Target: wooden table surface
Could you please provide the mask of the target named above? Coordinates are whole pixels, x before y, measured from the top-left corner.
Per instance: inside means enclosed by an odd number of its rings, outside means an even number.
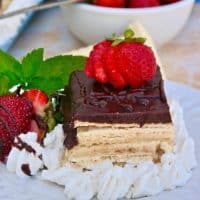
[[[200,4],[195,6],[190,19],[180,34],[175,38],[167,44],[160,49],[158,51],[164,66],[165,71],[168,79],[187,84],[196,88],[200,88]],[[41,12],[36,15],[31,22],[27,28],[10,50],[10,53],[17,57],[21,57],[27,52],[34,48],[44,47],[47,57],[63,53],[76,48],[84,45],[71,35],[66,26],[63,25],[62,20],[62,15],[59,9],[52,9],[50,10]]]

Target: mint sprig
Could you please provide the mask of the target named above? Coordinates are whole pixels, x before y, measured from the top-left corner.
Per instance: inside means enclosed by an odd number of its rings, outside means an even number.
[[[60,89],[64,88],[64,86],[68,84],[69,78],[71,73],[76,70],[83,70],[86,58],[87,57],[79,56],[65,55],[57,56],[44,60],[43,56],[45,51],[42,49],[35,49],[24,57],[21,62],[16,60],[15,58],[8,54],[0,50],[0,95],[7,93],[13,86],[19,85],[22,89],[26,89],[37,88],[45,92],[50,95]]]
[[[9,89],[9,78],[7,76],[1,75],[0,78],[0,90],[1,94],[6,94]]]
[[[123,42],[132,42],[145,43],[146,39],[147,38],[139,37],[133,37],[135,36],[135,32],[131,29],[127,29],[126,31],[125,29],[124,35],[123,33],[124,38],[119,38],[115,35],[117,34],[112,34],[112,36],[106,39],[112,41],[112,46],[116,46]]]
[[[31,78],[35,76],[36,72],[38,67],[40,67],[43,61],[43,57],[44,51],[41,47],[40,49],[34,50],[26,55],[22,60],[21,65],[22,70],[21,73],[22,77],[24,80],[24,82],[27,81],[28,78]]]

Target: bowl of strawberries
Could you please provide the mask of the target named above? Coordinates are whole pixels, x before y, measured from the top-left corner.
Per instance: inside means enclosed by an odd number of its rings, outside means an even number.
[[[112,33],[116,33],[117,35],[121,35],[124,29],[130,24],[137,22],[141,23],[146,29],[152,37],[158,47],[161,46],[176,36],[180,32],[187,21],[191,13],[194,2],[194,0],[90,0],[90,1],[74,4],[66,6],[62,6],[62,10],[64,15],[64,19],[67,23],[69,29],[78,39],[87,44],[91,44],[100,41],[108,35],[112,35]]]

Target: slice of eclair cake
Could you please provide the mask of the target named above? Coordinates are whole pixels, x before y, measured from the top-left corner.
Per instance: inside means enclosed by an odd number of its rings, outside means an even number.
[[[172,151],[175,136],[167,102],[163,88],[163,82],[159,67],[157,67],[157,71],[153,79],[145,83],[143,87],[135,89],[131,88],[126,88],[122,90],[116,89],[109,85],[99,83],[93,79],[87,77],[83,71],[77,71],[72,74],[70,84],[65,91],[66,94],[62,101],[62,108],[64,115],[64,131],[66,135],[65,144],[66,148],[65,159],[69,162],[79,166],[86,167],[102,161],[108,159],[115,163],[136,162],[147,160],[159,161],[161,155],[165,152]]]

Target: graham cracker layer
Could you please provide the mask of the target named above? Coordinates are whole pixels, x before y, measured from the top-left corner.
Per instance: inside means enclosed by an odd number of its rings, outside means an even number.
[[[79,144],[70,150],[66,150],[65,155],[65,160],[74,164],[78,166],[85,167],[89,167],[94,164],[101,162],[108,159],[115,163],[119,163],[132,162],[136,163],[141,161],[148,160],[159,161],[160,157],[164,152],[171,152],[174,142],[174,132],[172,124],[148,124],[141,128],[137,127],[133,124],[129,125],[125,124],[119,128],[119,124],[110,125],[105,123],[101,128],[99,125],[95,126],[95,124],[89,124],[93,126],[82,126],[77,128],[77,135]]]

